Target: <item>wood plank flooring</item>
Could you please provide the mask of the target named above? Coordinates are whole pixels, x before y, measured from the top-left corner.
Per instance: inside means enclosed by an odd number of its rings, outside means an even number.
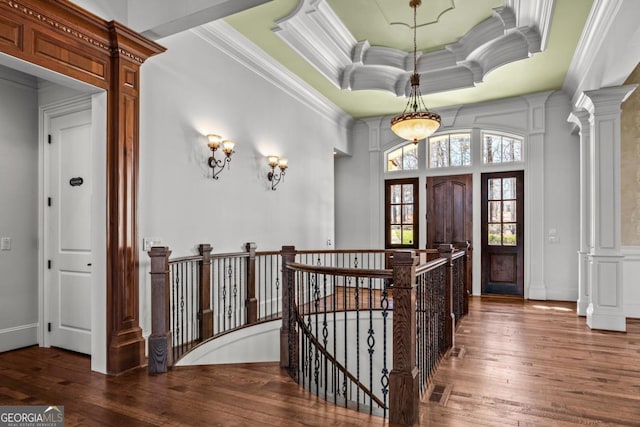
[[[473,298],[470,305],[470,315],[463,320],[457,332],[455,347],[464,349],[462,358],[451,357],[442,361],[433,383],[451,387],[451,393],[445,406],[430,402],[421,404],[422,425],[445,426],[640,426],[640,320],[629,320],[627,333],[592,331],[585,325],[585,319],[575,316],[575,304],[567,303]]]
[[[590,331],[583,318],[575,317],[575,304],[473,298],[470,305],[470,315],[461,322],[456,339],[456,348],[462,348],[461,357],[450,357],[442,361],[433,383],[447,387],[447,402],[443,405],[425,400],[421,405],[421,426],[640,426],[640,321],[629,321],[627,334]],[[149,376],[143,368],[114,378],[90,372],[88,357],[60,350],[32,347],[0,354],[0,405],[28,404],[39,405],[60,404],[65,406],[65,426],[379,426],[387,424],[380,419],[328,404],[302,390],[275,364],[252,364],[178,368],[164,375]]]

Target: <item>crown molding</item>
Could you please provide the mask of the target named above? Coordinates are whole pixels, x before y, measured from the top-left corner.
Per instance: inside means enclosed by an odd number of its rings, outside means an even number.
[[[586,91],[598,89],[602,87],[615,86],[622,84],[638,63],[638,58],[640,54],[640,31],[637,25],[637,17],[640,12],[640,3],[636,0],[595,0],[589,14],[566,76],[562,89],[572,98],[574,105],[580,102],[581,94]]]
[[[267,54],[231,26],[222,20],[218,20],[204,25],[191,31],[208,43],[249,69],[293,98],[313,111],[342,127],[348,127],[354,119],[312,87]]]
[[[371,46],[367,40],[357,42],[353,36],[325,0],[299,0],[297,8],[289,15],[278,21],[274,33],[279,37],[337,87],[346,90],[386,90],[398,96],[407,96],[410,92],[409,77],[413,70],[413,57],[412,53],[384,46]],[[548,34],[555,0],[508,0],[507,6],[494,9],[493,16],[474,26],[457,42],[448,45],[440,50],[424,54],[418,53],[418,72],[423,75],[421,91],[426,94],[470,87],[482,82],[485,75],[498,67],[530,56],[541,51]]]

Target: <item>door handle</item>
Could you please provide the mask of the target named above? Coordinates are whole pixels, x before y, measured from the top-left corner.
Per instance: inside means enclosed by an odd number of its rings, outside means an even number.
[[[92,263],[87,263],[87,266],[92,266]]]

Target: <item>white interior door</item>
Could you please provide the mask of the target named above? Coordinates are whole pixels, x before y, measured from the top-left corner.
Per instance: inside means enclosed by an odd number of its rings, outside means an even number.
[[[92,148],[91,135],[91,110],[85,110],[51,118],[49,123],[50,137],[48,163],[48,191],[46,203],[47,221],[47,272],[45,282],[48,312],[47,321],[48,341],[49,345],[63,348],[87,354],[91,354],[91,267],[92,259],[90,234],[91,220],[91,190],[92,186],[91,161]]]

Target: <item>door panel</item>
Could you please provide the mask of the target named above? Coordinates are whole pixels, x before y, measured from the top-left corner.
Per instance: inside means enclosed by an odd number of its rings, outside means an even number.
[[[468,295],[472,294],[472,259],[473,247],[471,246],[473,226],[473,219],[472,174],[435,177],[427,177],[427,248],[438,248],[440,244],[452,244],[458,248],[467,250],[466,277]]]
[[[48,321],[51,325],[49,336],[49,345],[89,354],[91,350],[91,317],[90,313],[91,295],[91,189],[92,183],[91,166],[91,112],[87,110],[56,117],[50,120],[51,143],[49,147],[49,195],[51,202],[47,210],[48,219],[47,248],[51,265],[48,277]]]
[[[482,293],[524,296],[524,173],[520,171],[512,172],[482,174]]]
[[[472,216],[472,174],[464,175],[433,177],[427,177],[427,248],[436,248],[441,244],[453,244],[457,247],[466,248],[466,242],[471,241],[473,225]]]

